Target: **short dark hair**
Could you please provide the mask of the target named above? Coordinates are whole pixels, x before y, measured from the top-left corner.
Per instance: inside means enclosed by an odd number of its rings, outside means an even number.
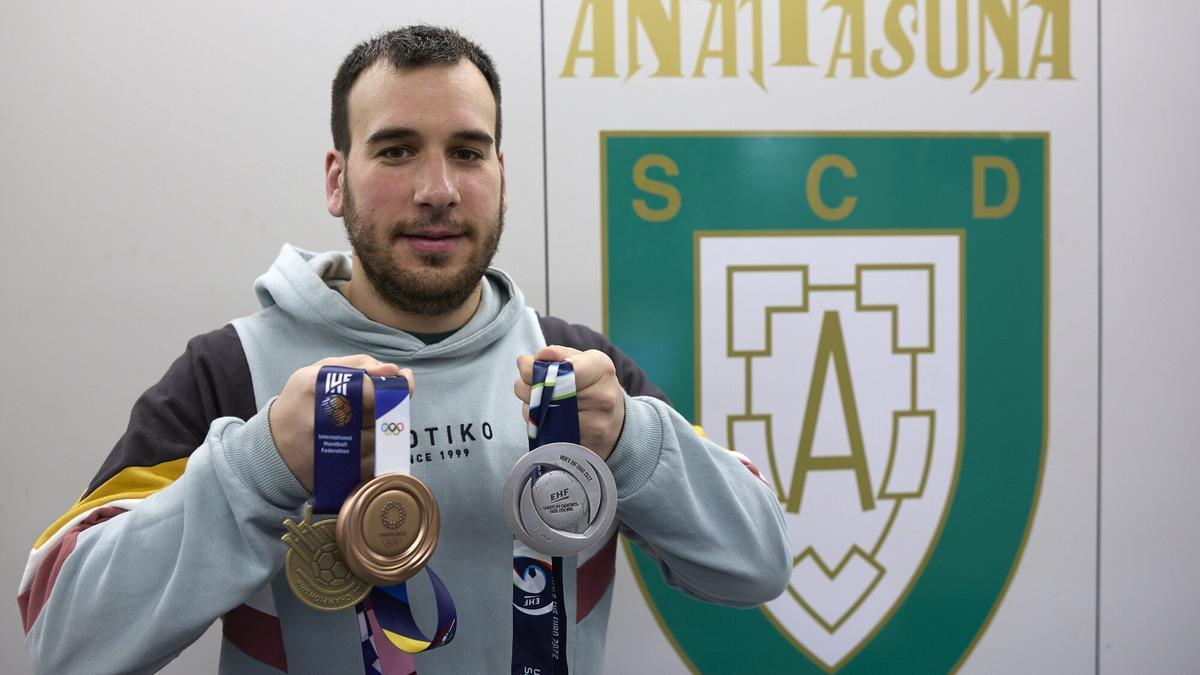
[[[413,25],[387,32],[360,43],[349,53],[339,68],[332,85],[331,128],[335,148],[344,154],[349,151],[351,144],[349,125],[348,98],[350,90],[362,72],[379,60],[386,58],[396,69],[415,68],[430,65],[454,65],[465,59],[477,67],[486,79],[494,98],[496,118],[495,136],[498,148],[501,135],[501,93],[499,77],[491,57],[478,45],[452,29],[426,25]]]

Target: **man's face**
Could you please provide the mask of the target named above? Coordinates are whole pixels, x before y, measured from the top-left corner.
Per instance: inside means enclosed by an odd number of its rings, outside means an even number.
[[[497,248],[507,204],[503,172],[503,157],[494,144],[495,102],[483,74],[467,60],[452,66],[437,65],[400,70],[381,60],[364,71],[351,89],[348,100],[351,148],[345,157],[331,152],[326,161],[326,185],[330,213],[342,216],[361,271],[383,299],[400,310],[426,316],[438,316],[459,308],[473,292]]]

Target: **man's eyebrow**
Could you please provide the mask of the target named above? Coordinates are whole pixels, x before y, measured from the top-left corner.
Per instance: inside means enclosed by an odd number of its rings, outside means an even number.
[[[408,140],[421,136],[415,129],[404,127],[388,127],[379,130],[371,134],[366,140],[366,145],[371,145],[385,141]]]
[[[486,132],[481,130],[463,130],[453,134],[453,138],[460,141],[478,143],[484,145],[490,146],[494,145],[494,140],[492,136]]]
[[[410,140],[419,138],[423,135],[415,129],[407,127],[387,127],[372,133],[366,140],[366,145],[373,145],[381,142]],[[494,145],[494,138],[488,133],[481,130],[462,130],[452,134],[453,139],[462,142],[471,142],[489,146]]]

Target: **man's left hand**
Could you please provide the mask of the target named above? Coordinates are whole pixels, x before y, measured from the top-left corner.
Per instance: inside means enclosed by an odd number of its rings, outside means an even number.
[[[576,384],[581,444],[605,460],[610,456],[619,438],[624,421],[624,393],[618,381],[614,364],[608,355],[598,350],[581,351],[567,347],[552,345],[541,348],[535,355],[521,355],[517,360],[519,375],[514,384],[514,392],[523,402],[524,419],[529,420],[529,405],[533,380],[533,361],[569,361],[574,369]]]

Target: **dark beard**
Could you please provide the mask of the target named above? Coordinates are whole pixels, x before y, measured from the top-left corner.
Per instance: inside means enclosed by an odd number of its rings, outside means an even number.
[[[497,250],[503,227],[503,211],[498,212],[494,227],[484,229],[467,227],[468,231],[487,238],[481,247],[474,250],[464,267],[448,278],[437,277],[402,268],[395,263],[390,252],[393,234],[389,231],[383,244],[372,239],[372,233],[360,221],[351,195],[345,191],[344,223],[348,238],[355,252],[359,267],[380,297],[391,306],[400,311],[421,316],[434,317],[442,316],[460,308],[475,290]],[[438,211],[421,220],[403,223],[401,227],[391,230],[407,231],[426,226],[446,223],[448,219],[444,211]],[[441,255],[422,256],[422,264],[429,268],[441,268],[447,263]]]

